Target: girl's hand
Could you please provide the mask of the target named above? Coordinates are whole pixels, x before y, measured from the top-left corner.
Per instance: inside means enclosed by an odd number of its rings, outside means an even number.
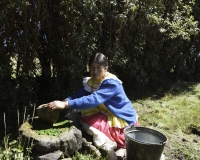
[[[68,101],[59,101],[58,100],[48,103],[48,106],[50,110],[56,110],[57,109],[62,110],[68,108],[69,108]]]

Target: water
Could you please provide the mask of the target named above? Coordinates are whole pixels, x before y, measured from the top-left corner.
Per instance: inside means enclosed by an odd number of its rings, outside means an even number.
[[[135,140],[136,141],[138,141],[142,143],[155,144],[162,144],[162,143],[164,140],[160,137],[159,136],[152,133],[138,130],[132,130],[134,131],[130,131],[126,133],[128,137]]]

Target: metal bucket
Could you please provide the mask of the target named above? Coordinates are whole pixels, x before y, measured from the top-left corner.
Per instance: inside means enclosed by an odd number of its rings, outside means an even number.
[[[162,153],[164,149],[164,145],[165,145],[167,141],[167,137],[161,133],[155,130],[149,128],[141,127],[137,127],[131,126],[133,127],[126,127],[124,130],[126,146],[127,154],[127,160],[160,160]]]

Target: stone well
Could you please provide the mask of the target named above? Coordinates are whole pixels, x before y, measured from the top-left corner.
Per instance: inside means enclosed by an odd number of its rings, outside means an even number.
[[[43,154],[45,154],[57,151],[61,151],[66,155],[72,155],[78,150],[82,148],[82,132],[74,126],[70,120],[66,121],[62,121],[63,119],[62,118],[58,120],[58,123],[53,124],[47,123],[43,121],[37,117],[36,117],[32,120],[34,121],[30,120],[22,124],[19,130],[24,137],[27,138],[33,142],[34,146],[33,148],[39,152]],[[58,129],[59,132],[57,132]]]

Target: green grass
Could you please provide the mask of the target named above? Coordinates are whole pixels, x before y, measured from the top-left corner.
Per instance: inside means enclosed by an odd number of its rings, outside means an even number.
[[[56,123],[52,124],[45,122],[38,118],[39,119],[34,119],[32,124],[31,129],[37,133],[37,134],[41,135],[58,136],[62,133],[68,130],[69,130],[72,125],[72,121],[71,120],[67,120],[67,119],[63,117],[59,117],[58,121]]]
[[[82,152],[84,153],[79,152],[75,152],[77,153],[72,157],[72,160],[108,160],[106,158],[102,157],[96,157],[92,154],[89,154],[85,152],[86,153]]]
[[[32,141],[26,141],[20,136],[16,139],[18,140],[11,140],[9,139],[9,135],[8,135],[4,137],[3,144],[4,145],[0,146],[0,159],[3,160],[30,160],[31,158],[30,154],[33,147],[33,145]]]
[[[166,90],[156,95],[153,93],[148,96],[138,99],[137,99],[132,102],[139,116],[140,125],[146,127],[154,129],[164,134],[168,139],[164,149],[165,160],[200,160],[200,83],[176,83]],[[9,158],[16,156],[23,157],[30,160],[29,154],[30,156],[32,146],[29,142],[27,146],[25,146],[20,139],[9,142],[9,138],[5,137],[3,145],[0,148],[0,157],[6,159],[6,155]],[[74,160],[86,160],[84,159],[93,160],[104,160],[107,158],[101,157],[95,157],[92,153],[77,151],[75,155],[71,158]],[[62,123],[61,126],[69,123]],[[162,97],[157,95],[164,95]],[[58,126],[54,126],[55,128]]]
[[[155,98],[155,96],[150,96],[144,99],[138,99],[132,103],[138,112],[140,125],[146,127],[155,129],[166,135],[168,139],[167,143],[164,150],[165,158],[167,160],[179,159],[184,160],[196,160],[200,159],[200,98],[200,84],[196,83],[177,83],[172,85],[168,91],[165,91],[164,96]]]

